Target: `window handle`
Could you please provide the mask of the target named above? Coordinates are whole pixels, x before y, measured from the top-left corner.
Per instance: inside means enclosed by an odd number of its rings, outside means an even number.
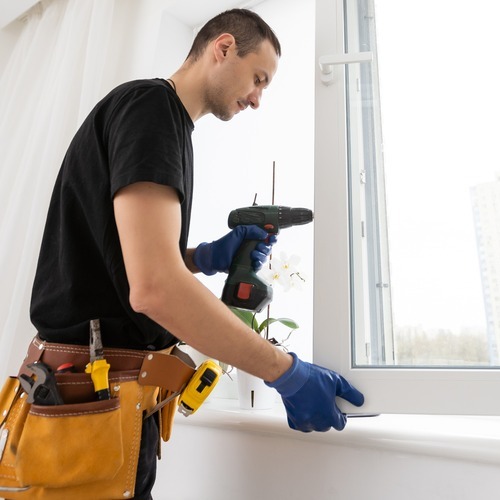
[[[331,85],[334,81],[334,74],[333,69],[335,65],[350,64],[354,63],[371,62],[373,61],[373,52],[367,52],[340,54],[325,55],[319,57],[319,65],[321,73],[321,81],[326,85]]]

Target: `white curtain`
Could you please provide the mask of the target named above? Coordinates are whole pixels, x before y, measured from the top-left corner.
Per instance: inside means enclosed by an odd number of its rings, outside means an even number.
[[[40,2],[26,16],[23,27],[0,81],[0,375],[15,374],[29,341],[35,333],[29,319],[29,304],[32,284],[45,218],[54,181],[66,149],[79,124],[102,95],[102,80],[108,53],[115,0],[52,0]]]

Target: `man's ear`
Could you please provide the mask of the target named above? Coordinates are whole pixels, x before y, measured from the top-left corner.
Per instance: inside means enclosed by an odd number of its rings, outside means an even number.
[[[234,36],[230,34],[224,33],[219,36],[214,42],[214,56],[217,61],[220,62],[226,58],[229,51],[236,49],[236,42]]]

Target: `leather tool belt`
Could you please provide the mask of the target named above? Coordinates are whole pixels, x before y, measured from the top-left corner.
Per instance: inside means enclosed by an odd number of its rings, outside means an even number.
[[[181,391],[196,371],[194,364],[188,356],[175,348],[158,351],[147,351],[112,348],[104,348],[104,357],[110,365],[109,384],[111,399],[96,401],[93,383],[85,368],[89,361],[89,347],[85,346],[44,342],[37,336],[32,340],[18,377],[8,377],[0,394],[0,497],[30,499],[42,498],[48,500],[86,499],[101,500],[133,498],[143,418],[146,412],[171,395]],[[55,372],[62,363],[71,363],[75,371],[55,374],[57,386],[64,404],[45,406],[27,402],[27,396],[20,385],[19,376],[23,374],[31,375],[28,365],[38,361],[43,362]],[[159,410],[160,434],[166,442],[170,436],[177,403],[177,397]]]

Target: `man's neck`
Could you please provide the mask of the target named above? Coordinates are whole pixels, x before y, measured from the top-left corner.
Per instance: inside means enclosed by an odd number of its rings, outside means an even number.
[[[200,75],[192,65],[188,70],[183,66],[168,79],[173,82],[176,93],[186,109],[192,120],[194,123],[196,121],[208,112],[204,110],[203,93],[204,84]]]

